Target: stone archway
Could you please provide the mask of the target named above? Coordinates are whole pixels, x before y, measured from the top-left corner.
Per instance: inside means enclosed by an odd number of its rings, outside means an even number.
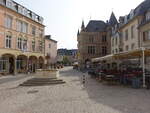
[[[27,68],[28,62],[28,57],[24,55],[21,55],[17,56],[16,64],[17,72],[20,73],[24,73],[28,71],[28,66]]]
[[[39,69],[43,69],[44,67],[44,59],[41,55],[39,58]]]
[[[29,72],[33,73],[36,72],[37,66],[37,61],[38,61],[36,56],[30,56],[28,62],[28,68]]]
[[[6,54],[8,53],[4,54],[3,53],[2,58],[3,60],[7,60],[8,62],[7,66],[9,66],[7,68],[8,74],[15,74],[16,68],[16,64],[15,66],[16,60],[15,55],[11,54]]]

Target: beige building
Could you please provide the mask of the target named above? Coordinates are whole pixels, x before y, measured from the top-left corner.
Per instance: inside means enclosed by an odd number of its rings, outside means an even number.
[[[45,52],[46,64],[48,65],[55,64],[57,61],[57,41],[56,41],[52,39],[51,40],[51,35],[46,35],[45,38]]]
[[[43,68],[44,64],[44,31],[45,27],[43,24],[43,18],[30,10],[19,4],[11,0],[0,0],[0,73],[16,74],[17,73],[24,73],[28,71],[33,72],[38,68]]]
[[[141,18],[142,18],[141,23],[138,28],[139,28],[140,34],[140,46],[145,48],[146,49],[150,49],[150,7],[149,5],[149,9],[146,10],[144,14],[143,14]],[[145,61],[146,67],[146,69],[150,70],[150,57],[149,56],[147,57],[146,55],[145,59],[146,57],[146,63]],[[150,5],[150,0],[149,3]]]
[[[81,30],[82,31],[78,32],[77,38],[78,42],[78,58],[79,66],[81,67],[85,67],[90,62],[92,58],[101,57],[111,53],[111,26],[115,25],[117,22],[116,18],[112,12],[109,22],[106,23],[102,21],[91,20],[85,28],[84,23],[83,21],[82,23]]]
[[[114,26],[112,29],[113,34],[111,39],[112,45],[111,49],[112,53],[113,54],[121,52],[131,51],[137,49],[141,48],[140,47],[139,38],[140,38],[139,36],[139,32],[138,28],[139,22],[140,17],[136,17],[130,16],[134,14],[130,13],[129,15],[122,17],[120,17],[119,21],[120,23]],[[127,20],[127,18],[130,18],[130,20]]]
[[[130,51],[138,49],[142,47],[150,46],[146,38],[143,38],[144,35],[144,37],[148,36],[148,26],[149,26],[147,22],[149,19],[150,11],[149,13],[150,6],[150,2],[149,0],[145,0],[134,9],[131,10],[129,14],[125,16],[121,16],[119,19],[119,24],[115,25],[112,29],[113,34],[111,39],[112,45],[111,50],[114,55],[114,53]],[[144,32],[145,30],[146,32],[146,33]],[[121,51],[118,50],[122,49],[121,50]]]
[[[138,29],[139,21],[139,17],[134,17],[136,18],[131,17],[131,21],[130,19],[127,23],[126,20],[124,23],[126,24],[120,23],[120,29],[119,27],[120,34],[121,32],[120,39],[121,37],[123,42],[122,45],[123,46],[122,49],[124,51],[129,51],[137,49],[139,49],[140,45],[139,40],[139,33]],[[123,18],[125,19],[128,17],[126,16]]]
[[[112,44],[111,49],[112,54],[116,54],[116,53],[132,51],[139,49],[141,49],[141,47],[150,48],[149,38],[150,34],[149,29],[150,29],[149,25],[150,26],[149,22],[150,18],[150,2],[149,0],[145,0],[134,9],[131,10],[129,14],[125,16],[121,16],[119,19],[119,24],[117,24],[113,27],[112,28],[112,36],[111,40]],[[150,59],[148,58],[146,58],[146,63],[147,65]]]
[[[123,51],[123,38],[121,38],[121,32],[120,34],[118,27],[119,29],[119,24],[117,24],[113,27],[112,28],[111,44],[111,54],[115,54]]]
[[[140,33],[141,47],[150,48],[150,9],[148,10],[147,11],[143,17],[143,21],[142,22],[139,26]]]
[[[67,65],[72,65],[73,63],[77,61],[77,49],[65,49],[61,48],[63,49],[58,49],[57,52],[57,61],[66,65],[69,64]]]

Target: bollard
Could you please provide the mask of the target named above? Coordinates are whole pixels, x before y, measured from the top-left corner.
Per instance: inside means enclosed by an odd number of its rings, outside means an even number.
[[[83,75],[83,84],[85,84],[85,75]]]

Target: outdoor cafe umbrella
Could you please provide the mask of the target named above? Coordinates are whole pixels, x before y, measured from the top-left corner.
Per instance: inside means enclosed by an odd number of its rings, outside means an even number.
[[[127,59],[138,58],[142,58],[142,63],[143,77],[143,87],[146,87],[145,80],[145,58],[146,56],[150,56],[150,49],[149,49],[142,47],[142,48],[135,50],[126,52],[122,52],[114,55],[115,58],[118,59]]]

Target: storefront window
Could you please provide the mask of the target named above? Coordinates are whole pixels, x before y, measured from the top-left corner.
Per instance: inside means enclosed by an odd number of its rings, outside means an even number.
[[[17,69],[22,69],[23,67],[23,60],[17,60],[16,65],[17,63]]]
[[[8,62],[7,60],[0,60],[0,72],[3,72],[7,70],[7,66]]]

